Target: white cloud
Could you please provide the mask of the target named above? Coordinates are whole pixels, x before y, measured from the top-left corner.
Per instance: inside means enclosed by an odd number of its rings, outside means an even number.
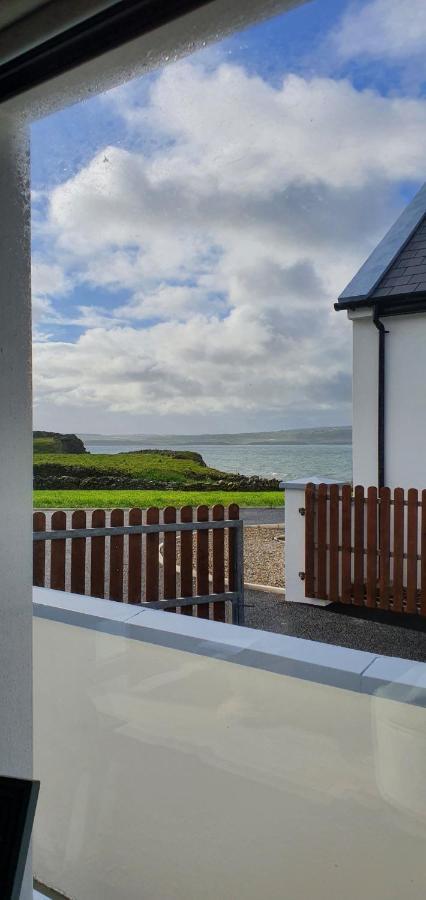
[[[339,57],[344,60],[368,57],[375,59],[404,60],[414,55],[424,55],[426,36],[426,20],[424,0],[374,0],[361,6],[352,6],[342,19],[333,35],[333,45]]]
[[[75,176],[52,190],[45,231],[58,256],[65,280],[103,288],[107,293],[127,292],[112,311],[80,309],[76,319],[86,329],[75,344],[44,343],[36,348],[36,386],[40,401],[140,414],[226,414],[232,417],[239,410],[331,410],[338,405],[347,421],[349,414],[349,330],[332,309],[333,300],[397,212],[393,189],[400,180],[416,180],[422,175],[426,153],[426,103],[421,100],[385,98],[370,90],[358,91],[347,81],[289,76],[278,89],[234,66],[224,65],[207,72],[186,62],[167,68],[153,85],[148,105],[139,108],[134,90],[120,93],[120,110],[140,143],[146,133],[150,152],[108,146]],[[149,139],[153,133],[157,138],[155,152]]]
[[[47,263],[37,258],[37,256],[32,259],[32,269],[31,273],[33,297],[43,299],[64,296],[70,289],[71,285],[63,269],[60,265]]]
[[[332,341],[318,315],[306,323],[306,336],[283,332],[273,309],[259,316],[235,309],[225,321],[198,316],[186,323],[163,323],[138,332],[135,328],[91,329],[74,344],[36,344],[35,365],[39,399],[62,405],[105,406],[114,411],[136,413],[155,413],[160,417],[178,410],[184,414],[239,410],[242,404],[246,410],[264,408],[279,410],[296,401],[306,407],[306,390],[313,381],[316,391],[322,394],[321,403],[330,409],[334,405],[333,384],[338,381],[344,362],[341,354],[332,349]],[[326,351],[329,355],[328,366],[323,366]]]

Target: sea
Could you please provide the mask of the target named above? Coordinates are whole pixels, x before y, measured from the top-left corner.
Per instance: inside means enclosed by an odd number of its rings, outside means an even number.
[[[317,476],[351,481],[352,475],[352,445],[315,443],[298,444],[240,443],[208,444],[198,443],[182,444],[178,442],[175,450],[188,450],[200,453],[207,465],[226,472],[282,479],[295,479],[299,477]],[[120,443],[110,442],[106,438],[104,443],[98,438],[92,444],[89,438],[85,436],[84,440],[87,451],[104,454],[129,452],[144,449],[171,449],[170,437],[163,444],[159,438],[153,443],[132,442],[126,443],[124,438]]]

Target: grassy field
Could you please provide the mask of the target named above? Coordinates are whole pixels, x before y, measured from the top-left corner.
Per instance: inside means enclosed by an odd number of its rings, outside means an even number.
[[[98,474],[112,475],[115,473],[138,477],[157,482],[171,482],[184,485],[188,479],[193,480],[200,477],[204,479],[220,477],[221,473],[217,470],[204,466],[199,460],[191,458],[192,453],[183,451],[174,454],[160,453],[154,451],[146,453],[88,454],[69,454],[44,452],[40,453],[36,451],[34,455],[34,466],[37,471],[37,466],[50,467],[63,467],[71,475],[74,468],[89,470]]]
[[[112,508],[116,507],[127,508],[138,507],[145,508],[151,506],[163,508],[169,505],[179,507],[186,505],[197,506],[202,504],[213,505],[217,503],[222,503],[226,506],[233,502],[237,503],[242,507],[278,507],[283,505],[283,493],[279,491],[245,492],[198,491],[136,490],[107,490],[103,491],[95,490],[35,490],[34,495],[34,507],[62,509],[69,508]]]
[[[59,438],[51,436],[47,437],[33,437],[33,447],[34,453],[41,454],[45,454],[60,453],[63,449]]]

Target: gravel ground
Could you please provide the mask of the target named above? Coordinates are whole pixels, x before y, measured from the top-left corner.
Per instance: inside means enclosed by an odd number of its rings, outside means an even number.
[[[280,587],[284,587],[284,529],[282,525],[268,527],[250,526],[244,528],[244,558],[245,580],[248,583]]]
[[[415,617],[407,617],[401,625],[401,617],[388,613],[375,613],[345,608],[337,604],[324,608],[287,602],[279,594],[245,590],[245,622],[246,626],[351,648],[368,651],[382,655],[386,655],[426,662],[426,621]]]
[[[265,585],[284,588],[284,529],[282,525],[272,526],[246,526],[244,530],[244,566],[245,582],[258,585]],[[210,533],[209,544],[209,561],[210,575],[212,572],[212,541]],[[225,533],[225,568],[226,576],[228,571],[227,538]],[[177,542],[177,563],[180,564],[180,539],[178,535]],[[196,542],[194,539],[193,550],[193,567],[196,568]]]

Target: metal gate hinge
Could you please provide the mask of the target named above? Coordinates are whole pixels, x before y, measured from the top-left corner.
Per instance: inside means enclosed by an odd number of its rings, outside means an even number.
[[[301,571],[298,573],[299,575],[300,580],[304,581],[305,579],[305,572]]]
[[[305,516],[305,509],[304,507],[300,507],[298,511],[301,516]]]

